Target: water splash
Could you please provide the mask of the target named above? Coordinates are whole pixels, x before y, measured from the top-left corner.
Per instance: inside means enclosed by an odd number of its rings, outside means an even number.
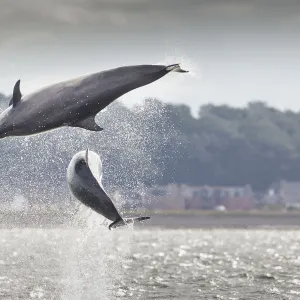
[[[177,134],[166,114],[166,106],[154,99],[146,99],[131,110],[116,102],[109,106],[106,112],[98,114],[96,122],[105,129],[100,133],[96,133],[77,128],[61,128],[34,136],[20,137],[10,137],[1,140],[0,149],[2,156],[0,163],[2,174],[0,181],[0,185],[5,187],[8,192],[2,196],[11,200],[16,193],[22,194],[31,203],[43,208],[36,220],[36,225],[43,224],[45,215],[50,214],[49,209],[51,203],[58,207],[56,215],[63,217],[62,210],[74,209],[76,213],[64,224],[74,229],[61,246],[63,255],[60,261],[62,287],[59,299],[87,299],[91,300],[98,299],[109,300],[126,293],[123,279],[127,276],[123,263],[130,251],[133,243],[132,227],[127,226],[110,232],[103,224],[103,218],[94,212],[75,201],[69,203],[70,195],[65,178],[67,165],[74,154],[87,148],[100,154],[103,161],[103,184],[108,193],[112,195],[118,190],[128,192],[122,201],[116,204],[121,209],[123,200],[131,205],[132,191],[142,191],[145,183],[150,184],[154,183],[162,174],[164,158],[168,155],[168,142]]]
[[[119,290],[124,275],[123,262],[130,251],[132,242],[132,228],[126,227],[126,235],[122,234],[122,229],[110,231],[103,224],[103,218],[93,211],[81,204],[73,220],[73,225],[80,228],[70,239],[67,244],[69,249],[66,253],[66,262],[63,268],[62,276],[65,280],[62,295],[62,300],[66,300],[73,299],[77,300],[86,299],[92,300],[100,299],[107,300],[114,299]],[[121,234],[123,238],[122,243],[119,243]]]
[[[111,104],[106,112],[98,114],[97,121],[105,129],[100,133],[96,133],[77,128],[61,128],[38,135],[23,137],[11,137],[1,140],[0,150],[2,154],[0,165],[1,170],[4,170],[0,179],[0,184],[8,189],[7,198],[12,199],[10,193],[15,194],[21,190],[23,195],[32,202],[46,205],[50,202],[57,203],[69,198],[69,193],[65,179],[65,171],[72,156],[78,151],[88,148],[100,154],[103,160],[104,176],[104,185],[108,187],[108,192],[113,192],[119,189],[132,190],[146,182],[154,182],[161,174],[161,164],[157,164],[161,154],[160,150],[164,148],[169,139],[175,135],[174,129],[165,116],[165,108],[162,103],[153,99],[148,99],[137,105],[131,110],[118,103]]]

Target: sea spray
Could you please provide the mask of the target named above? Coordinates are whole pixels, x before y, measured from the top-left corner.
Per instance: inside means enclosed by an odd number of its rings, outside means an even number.
[[[146,99],[133,108],[129,109],[117,102],[109,106],[106,112],[97,114],[97,122],[105,129],[101,132],[91,132],[77,128],[62,128],[37,135],[25,137],[11,137],[4,139],[0,146],[0,150],[4,159],[0,163],[0,167],[3,171],[0,180],[1,185],[7,187],[12,195],[20,192],[32,203],[44,206],[50,203],[57,203],[61,204],[69,200],[69,193],[65,178],[65,170],[74,153],[88,148],[100,154],[103,164],[103,183],[107,191],[111,194],[118,190],[132,191],[136,189],[142,189],[145,183],[150,185],[157,181],[163,174],[165,157],[169,155],[166,150],[169,141],[175,137],[177,133],[166,113],[166,106],[158,100],[152,99]],[[9,197],[9,193],[4,194]]]
[[[145,184],[150,185],[156,182],[162,176],[165,158],[169,156],[168,144],[172,138],[176,141],[177,133],[171,122],[167,117],[165,105],[156,99],[146,99],[130,110],[116,101],[103,113],[98,114],[96,122],[104,128],[102,132],[96,133],[77,128],[61,128],[41,134],[28,137],[10,137],[2,140],[0,147],[4,158],[0,163],[0,167],[3,171],[0,181],[13,195],[20,192],[29,202],[43,208],[38,216],[29,216],[36,220],[36,226],[44,226],[50,205],[58,207],[56,214],[64,220],[63,210],[75,211],[65,222],[65,227],[57,227],[57,235],[63,228],[70,227],[70,233],[64,240],[60,246],[61,256],[57,258],[60,269],[60,285],[53,294],[60,294],[58,299],[91,300],[96,299],[109,300],[119,296],[130,294],[130,289],[124,284],[127,274],[125,261],[130,253],[133,242],[133,228],[129,226],[111,231],[107,230],[107,225],[103,224],[104,218],[82,205],[78,206],[78,202],[74,198],[70,204],[70,195],[66,181],[66,169],[70,160],[75,153],[88,148],[100,154],[103,164],[103,183],[104,187],[112,198],[116,190],[125,191],[127,196],[123,197],[121,201],[116,203],[118,207],[122,209],[123,200],[133,206],[131,191],[138,191],[144,190]]]
[[[132,227],[126,227],[126,230],[117,230],[109,231],[107,227],[103,225],[103,217],[82,205],[74,216],[73,223],[74,227],[78,228],[69,239],[65,252],[65,256],[66,260],[62,263],[62,279],[64,283],[62,294],[62,300],[72,299],[79,300],[85,299],[92,300],[100,299],[107,300],[114,299],[119,290],[123,277],[127,275],[123,268],[123,262],[130,251],[132,240]]]

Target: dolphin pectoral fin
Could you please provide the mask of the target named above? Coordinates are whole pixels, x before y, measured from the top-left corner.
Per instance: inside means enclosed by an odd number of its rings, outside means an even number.
[[[13,91],[13,95],[10,101],[9,102],[9,106],[12,105],[13,105],[14,108],[21,100],[22,96],[22,95],[20,91],[20,80],[18,80],[15,84]]]
[[[92,131],[100,131],[104,130],[95,122],[95,117],[93,116],[88,118],[77,122],[70,125],[69,126],[73,127],[77,127]]]

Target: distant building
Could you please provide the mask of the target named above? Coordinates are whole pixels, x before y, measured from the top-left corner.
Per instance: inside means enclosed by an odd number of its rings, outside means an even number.
[[[227,210],[243,210],[252,209],[254,206],[254,198],[252,190],[250,186],[246,185],[241,187],[225,187],[219,186],[217,187],[211,186],[193,187],[189,188],[192,193],[190,196],[185,199],[186,205],[186,209],[214,209],[217,207],[223,206]]]
[[[295,204],[300,203],[300,182],[290,182],[283,180],[278,181],[272,184],[264,197],[263,196],[262,202],[265,204]]]
[[[228,210],[249,210],[254,208],[255,206],[254,198],[250,197],[232,197],[224,199],[223,204],[227,211]]]
[[[184,210],[186,207],[184,196],[183,194],[184,190],[181,185],[173,184],[165,186],[159,186],[148,189],[143,195],[143,203],[144,207],[148,209],[167,210]]]
[[[173,184],[166,186],[162,186],[149,189],[145,194],[143,201],[145,207],[149,209],[169,210],[200,209],[214,209],[217,207],[223,206],[227,210],[239,210],[252,209],[255,204],[253,193],[251,187],[248,185],[240,187],[221,187],[176,185]]]

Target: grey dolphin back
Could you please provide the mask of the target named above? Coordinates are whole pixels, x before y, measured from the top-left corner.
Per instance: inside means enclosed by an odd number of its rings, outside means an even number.
[[[115,218],[119,219],[120,217],[121,219],[120,214],[118,210],[114,204],[112,200],[107,194],[104,190],[100,184],[98,187],[99,191],[98,189],[99,200],[100,200],[102,204],[101,207],[102,208],[101,211],[100,211],[100,207],[97,208],[97,212],[101,212],[102,210],[102,216],[103,214],[106,218],[112,220],[110,221],[115,221]]]
[[[101,177],[100,179],[99,186],[101,190],[103,197],[107,197],[107,200],[110,201],[115,210],[118,214],[117,218],[110,224],[108,228],[109,228],[110,231],[113,228],[115,228],[132,224],[143,221],[151,218],[149,217],[142,217],[126,218],[122,218],[121,215],[118,210],[115,206],[113,202],[109,197],[104,190],[104,189],[102,186]],[[93,173],[92,172],[89,167],[89,150],[88,148],[86,149],[85,158],[86,162],[89,169],[91,173]]]
[[[114,221],[119,220],[121,217],[119,212],[113,201],[107,194],[102,186],[101,177],[99,182],[96,178],[95,178],[91,169],[90,170],[89,161],[89,150],[88,148],[86,149],[85,158],[87,167],[91,175],[94,179],[94,184],[97,185],[98,190],[99,188],[99,193],[101,196],[101,201],[111,212],[115,217]],[[112,221],[112,217],[107,219],[111,219]]]
[[[111,221],[115,221],[119,219],[120,215],[118,211],[110,198],[106,193],[103,188],[98,178],[94,177],[93,173],[90,168],[88,164],[88,150],[87,150],[84,157],[76,162],[70,170],[70,177],[68,177],[68,183],[73,195],[84,204]]]

